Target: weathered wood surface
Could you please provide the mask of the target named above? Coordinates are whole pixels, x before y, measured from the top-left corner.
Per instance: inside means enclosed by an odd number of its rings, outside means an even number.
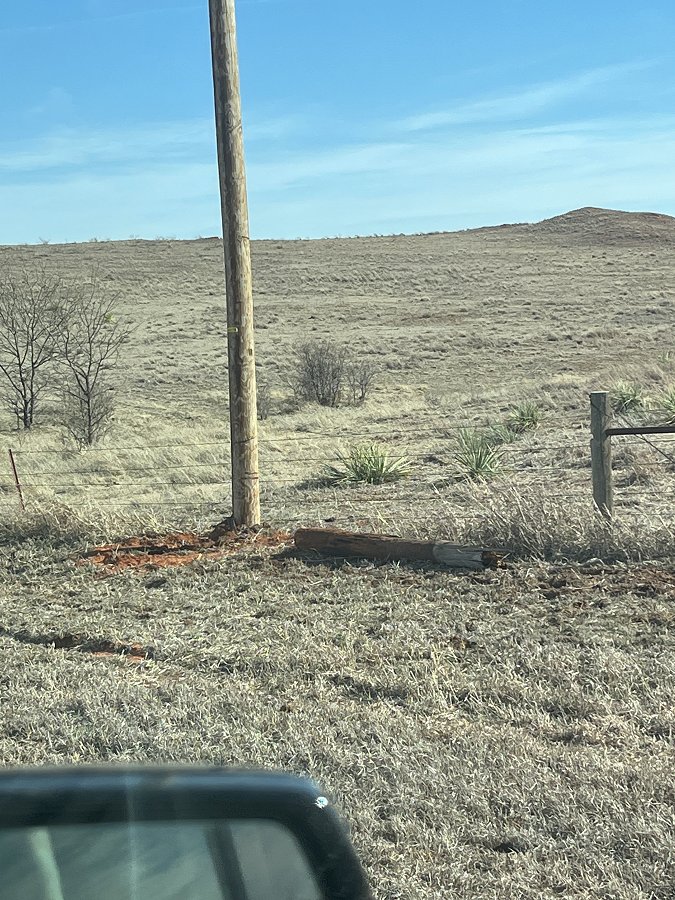
[[[595,392],[590,394],[591,410],[591,452],[593,495],[596,506],[607,521],[611,521],[613,512],[612,455],[611,438],[608,434],[608,430],[611,426],[612,416],[611,404],[608,392]]]
[[[443,541],[432,541],[410,540],[392,536],[372,534],[354,533],[334,529],[314,528],[301,528],[295,532],[295,545],[298,550],[313,550],[327,555],[345,557],[354,557],[381,560],[405,560],[434,562],[451,567],[477,570],[493,566],[507,554],[480,548],[462,546]]]
[[[233,517],[238,525],[254,526],[260,523],[260,506],[253,298],[248,209],[239,72],[234,0],[209,0],[218,159],[219,166],[226,290],[233,506]]]

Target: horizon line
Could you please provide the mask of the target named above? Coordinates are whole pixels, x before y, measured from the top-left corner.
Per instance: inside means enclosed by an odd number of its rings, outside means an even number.
[[[675,217],[667,213],[650,210],[627,210],[608,207],[582,206],[535,221],[513,221],[455,229],[442,229],[426,231],[394,232],[380,232],[358,233],[346,235],[326,235],[318,237],[306,237],[298,236],[293,238],[263,237],[250,238],[251,243],[273,242],[284,243],[341,240],[353,240],[371,238],[413,237],[435,236],[445,234],[463,234],[477,231],[542,224],[553,219],[562,218],[583,211],[595,211],[634,215],[657,216],[672,219],[675,223]],[[164,236],[146,237],[138,235],[131,235],[125,238],[103,238],[93,237],[88,239],[71,241],[54,241],[42,239],[32,242],[6,243],[0,245],[0,249],[12,248],[50,246],[54,247],[125,243],[183,243],[216,240],[222,242],[223,238],[220,234],[189,237]]]

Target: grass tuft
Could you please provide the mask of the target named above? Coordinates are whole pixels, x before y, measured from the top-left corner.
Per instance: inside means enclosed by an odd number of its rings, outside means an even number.
[[[622,414],[644,410],[648,405],[641,386],[624,381],[620,381],[615,384],[610,393],[610,397],[612,408],[615,413]]]
[[[506,424],[499,423],[491,426],[490,430],[485,433],[486,438],[495,448],[506,444],[514,443],[520,438],[521,434],[513,428]]]
[[[544,413],[540,405],[533,401],[525,401],[516,405],[509,414],[506,425],[508,429],[518,435],[537,429],[542,422]]]
[[[664,424],[671,425],[675,425],[675,385],[667,388],[664,392],[658,399],[658,405],[661,412],[665,414],[665,419]]]
[[[443,520],[448,535],[454,542],[505,549],[516,559],[583,562],[593,559],[602,559],[608,562],[640,562],[646,560],[671,559],[673,555],[672,524],[651,514],[646,514],[623,525],[617,518],[612,529],[593,508],[592,502],[572,493],[566,500],[551,495],[544,485],[519,486],[508,482],[487,485],[475,484],[468,486],[466,500],[471,514],[456,516],[456,510],[449,506],[441,514],[435,509],[434,521]]]

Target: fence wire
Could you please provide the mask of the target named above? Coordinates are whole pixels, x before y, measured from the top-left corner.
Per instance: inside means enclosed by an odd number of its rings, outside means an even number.
[[[495,433],[495,426],[442,420],[433,428],[414,427],[406,423],[392,423],[390,429],[353,430],[344,432],[309,431],[260,439],[263,500],[268,503],[280,502],[287,506],[334,508],[338,503],[346,507],[380,504],[444,502],[444,492],[455,483],[451,472],[452,452],[446,454],[437,445],[466,431],[479,434]],[[49,490],[59,502],[86,500],[101,508],[149,510],[153,508],[195,509],[224,508],[230,501],[229,436],[219,440],[199,441],[191,443],[135,445],[89,448],[83,453],[68,449],[19,449],[14,452],[26,501],[34,504]],[[428,449],[418,448],[414,454],[399,453],[420,470],[426,465],[430,475],[434,467],[445,467],[448,481],[429,484],[429,480],[412,481],[408,493],[390,492],[383,496],[308,496],[307,491],[322,489],[321,471],[309,472],[310,466],[323,467],[344,462],[344,455],[302,451],[300,442],[330,440],[338,443],[356,438],[394,442],[404,437],[421,445],[426,435],[435,437]],[[531,445],[502,444],[499,450],[507,470],[519,476],[548,477],[551,473],[579,472],[579,454],[587,454],[590,469],[588,422],[564,422],[565,426],[579,431],[570,435],[568,440],[546,443],[539,440]],[[182,462],[155,460],[142,465],[105,460],[105,472],[81,467],[81,460],[91,454],[116,455],[126,453],[147,454],[161,450],[186,459]],[[642,442],[675,467],[675,455],[663,447],[675,445],[675,437],[621,436],[628,443]],[[223,493],[221,499],[166,498],[167,492],[186,490]],[[5,504],[16,499],[16,484],[9,470],[0,485]],[[194,461],[194,455],[204,449],[221,449],[223,460]],[[541,454],[572,454],[566,466],[560,458],[553,465],[541,460]],[[67,468],[34,465],[40,459],[49,459],[62,458]],[[132,499],[114,496],[116,489],[131,489],[144,493]],[[553,491],[545,494],[550,499],[569,499],[569,493]],[[279,467],[296,469],[296,474],[273,473]],[[35,462],[22,472],[22,461]],[[294,498],[288,496],[293,484],[297,489]],[[436,477],[443,480],[443,471],[436,468]],[[106,491],[108,496],[101,497],[99,491]],[[206,478],[197,477],[203,471]]]

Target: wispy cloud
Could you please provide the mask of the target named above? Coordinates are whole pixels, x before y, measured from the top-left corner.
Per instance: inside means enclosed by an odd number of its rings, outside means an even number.
[[[289,237],[458,228],[517,220],[533,220],[580,205],[650,208],[675,214],[675,182],[670,175],[675,152],[675,120],[674,116],[655,119],[576,121],[549,126],[501,129],[497,141],[493,132],[478,132],[450,141],[435,134],[410,136],[407,141],[367,143],[292,153],[272,162],[253,154],[248,167],[253,236]],[[184,237],[218,232],[218,190],[214,153],[160,153],[150,130],[133,135],[128,131],[117,135],[115,155],[121,156],[124,143],[129,151],[123,165],[72,166],[55,175],[40,156],[38,165],[17,180],[0,169],[0,208],[13,210],[0,225],[0,242],[30,241],[42,236],[55,240],[82,240],[92,236],[122,238],[134,233],[153,237],[167,232]],[[103,160],[112,135],[95,135],[88,142],[89,159]],[[198,147],[207,130],[194,132]],[[173,133],[168,125],[162,139]],[[63,145],[60,156],[71,151]]]
[[[601,67],[564,78],[541,83],[509,94],[457,103],[448,109],[424,113],[408,117],[397,123],[401,130],[411,132],[430,130],[442,127],[522,120],[567,101],[593,92],[600,88],[624,79],[628,75],[652,66],[653,62],[632,62],[624,64]]]
[[[57,169],[77,169],[104,164],[132,163],[137,166],[151,160],[160,165],[165,161],[194,156],[213,144],[212,131],[213,127],[206,119],[186,122],[161,123],[150,126],[106,130],[60,129],[32,142],[0,145],[0,172],[35,172]]]
[[[97,24],[153,17],[159,15],[178,15],[186,13],[204,12],[204,6],[195,4],[152,8],[146,8],[117,13],[100,13],[95,10],[108,8],[107,3],[105,7],[101,6],[92,7],[92,14],[73,19],[55,20],[24,25],[0,27],[0,38],[49,32],[90,24]]]
[[[13,174],[60,169],[77,170],[104,165],[130,165],[134,167],[150,162],[158,166],[179,161],[189,162],[215,158],[215,126],[212,118],[204,117],[199,119],[95,130],[61,128],[29,142],[0,142],[0,174]],[[307,124],[302,114],[267,117],[251,116],[245,128],[246,141],[254,147],[259,142],[278,142],[301,133]],[[63,99],[58,91],[54,97]]]
[[[438,179],[481,179],[488,175],[517,179],[527,187],[527,179],[534,169],[539,172],[557,169],[570,172],[592,159],[596,167],[609,166],[622,158],[649,164],[653,162],[663,163],[663,146],[675,148],[675,116],[662,116],[653,118],[576,120],[550,125],[502,128],[498,133],[480,131],[458,135],[415,134],[396,142],[385,141],[354,144],[308,152],[289,153],[277,160],[254,161],[248,166],[252,188],[257,191],[284,191],[329,180],[348,179],[361,176],[375,176],[392,180]]]
[[[498,98],[475,97],[441,113],[423,114],[358,133],[358,126],[338,139],[303,114],[249,115],[246,126],[253,235],[286,237],[453,228],[539,218],[580,205],[640,207],[675,213],[675,184],[670,173],[675,152],[675,116],[584,116],[578,111],[568,120],[561,118],[564,100],[593,94],[628,77],[632,66],[613,66],[586,72]],[[219,220],[214,127],[211,116],[199,119],[103,129],[60,129],[33,141],[10,144],[0,140],[0,208],[13,210],[0,224],[0,242],[37,240],[38,235],[57,240],[171,233],[184,237],[217,232]]]
[[[90,14],[73,19],[55,20],[44,22],[13,26],[0,27],[0,38],[49,32],[91,24],[96,25],[103,23],[109,23],[151,18],[158,16],[193,14],[205,14],[205,5],[196,3],[155,7],[151,8],[147,7],[140,9],[116,13],[107,11],[109,7],[108,3],[102,4],[96,3],[89,6]],[[237,8],[244,9],[251,7],[289,2],[289,0],[239,0]]]

